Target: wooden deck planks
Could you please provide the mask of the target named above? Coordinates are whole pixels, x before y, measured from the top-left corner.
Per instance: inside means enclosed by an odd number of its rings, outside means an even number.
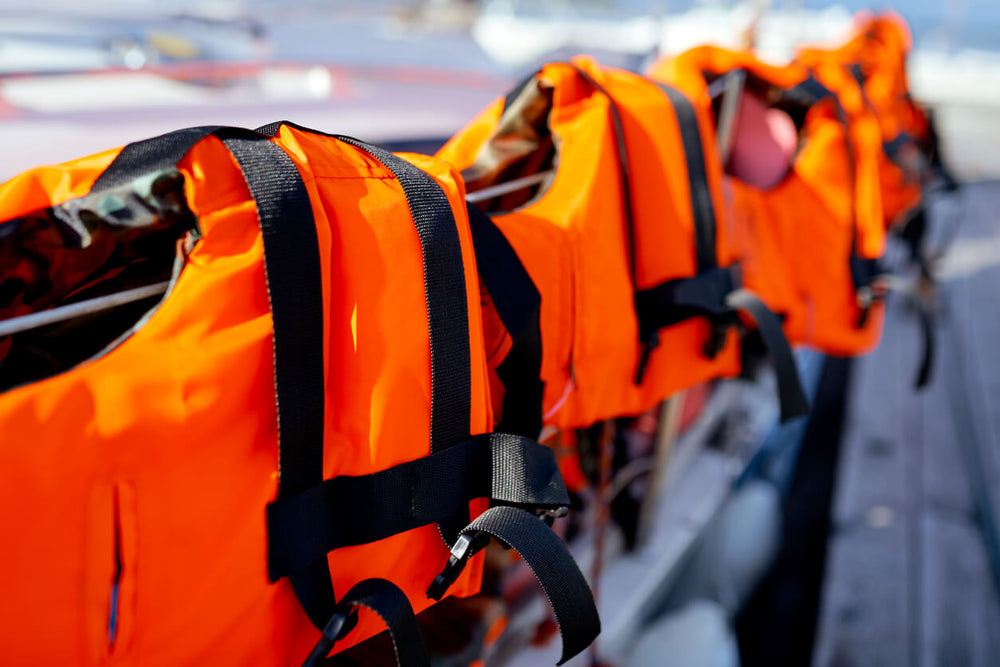
[[[932,385],[918,395],[910,386],[920,345],[914,319],[902,299],[890,299],[881,347],[856,363],[849,401],[835,500],[831,511],[832,528],[813,663],[822,667],[846,667],[854,665],[983,666],[1000,664],[1000,604],[975,507],[955,419],[969,419],[979,447],[980,468],[985,475],[996,513],[1000,517],[1000,183],[977,183],[966,186],[961,195],[959,232],[941,267],[942,282],[937,291],[940,315],[937,327],[939,346]],[[946,237],[947,213],[956,209],[954,201],[935,202],[934,238]],[[957,406],[950,395],[956,376],[965,384]]]

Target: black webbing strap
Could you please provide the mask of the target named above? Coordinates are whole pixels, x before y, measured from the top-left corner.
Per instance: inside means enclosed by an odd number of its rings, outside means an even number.
[[[562,656],[558,664],[562,664],[585,649],[600,634],[600,620],[589,586],[562,540],[538,517],[514,507],[494,507],[480,516],[462,531],[447,565],[428,590],[428,597],[440,599],[472,555],[485,547],[491,537],[516,550],[535,574],[552,608],[562,636]]]
[[[783,333],[780,319],[753,293],[745,289],[737,289],[726,296],[726,305],[745,313],[754,319],[757,329],[769,353],[775,372],[782,422],[809,413],[809,403],[802,386],[794,356],[786,338]]]
[[[430,662],[414,612],[404,592],[387,580],[374,578],[362,581],[351,588],[341,600],[329,622],[324,626],[320,639],[304,662],[302,667],[315,667],[328,655],[337,640],[347,635],[356,625],[356,610],[364,607],[377,614],[387,626],[394,648],[397,665],[401,667],[428,667]]]
[[[697,272],[707,271],[717,267],[716,250],[716,221],[714,207],[707,175],[707,169],[696,112],[693,105],[684,94],[670,86],[659,82],[655,82],[667,97],[673,107],[681,134],[685,157],[695,231],[695,247]]]
[[[932,174],[936,174],[942,183],[946,191],[951,192],[958,190],[959,183],[944,162],[940,145],[939,135],[937,129],[936,115],[932,109],[924,109],[927,119],[927,137],[922,147],[924,154],[930,156],[930,165]]]
[[[565,64],[574,69],[579,76],[607,99],[611,116],[613,130],[615,137],[615,146],[621,192],[623,212],[626,228],[629,266],[633,289],[637,284],[637,246],[635,230],[633,203],[633,196],[630,172],[630,164],[621,116],[616,102],[612,95],[588,73],[573,63],[569,62]]]
[[[820,82],[811,74],[806,79],[791,88],[781,90],[781,99],[807,108],[828,97],[835,97],[832,91]]]
[[[467,207],[479,275],[505,328],[513,340],[512,348],[497,369],[497,374],[505,388],[501,420],[497,427],[497,431],[536,438],[542,427],[542,405],[544,386],[541,376],[540,294],[510,243],[488,216],[470,203]]]
[[[707,357],[714,357],[724,340],[725,331],[738,323],[736,311],[743,311],[752,318],[769,353],[776,373],[782,421],[807,413],[809,408],[791,349],[782,329],[781,321],[761,300],[748,290],[738,288],[738,282],[732,269],[717,268],[692,277],[667,282],[636,293],[636,309],[640,316],[641,335],[652,336],[657,330],[696,316],[705,316],[713,323],[715,332],[702,351]]]
[[[855,292],[859,293],[870,288],[871,265],[875,260],[862,258],[858,248],[857,181],[858,177],[857,162],[857,155],[851,131],[850,122],[846,111],[837,96],[817,80],[811,73],[806,79],[796,86],[783,92],[783,97],[795,100],[809,106],[829,97],[832,101],[836,118],[843,128],[850,182],[851,240],[850,269]],[[856,327],[863,327],[867,321],[870,306],[859,306],[859,315]],[[859,93],[867,100],[863,88],[863,82],[855,78],[855,83],[859,88]]]
[[[848,67],[849,72],[859,86],[862,90],[867,80],[867,78],[860,63],[851,63]]]
[[[224,142],[238,162],[256,205],[264,242],[266,275],[274,329],[275,378],[277,397],[279,432],[279,500],[304,491],[322,481],[325,390],[323,367],[323,330],[322,277],[317,236],[308,193],[295,165],[283,150],[265,137],[225,137]],[[289,574],[290,581],[304,609],[317,627],[322,627],[332,615],[335,598],[328,562],[321,558],[302,570]],[[269,551],[275,547],[277,538],[269,532]]]
[[[451,517],[474,498],[489,498],[492,504],[510,505],[533,510],[554,511],[568,506],[569,500],[552,450],[524,437],[495,433],[477,436],[456,446],[368,475],[335,477],[294,496],[280,499],[268,506],[268,528],[272,547],[269,551],[269,575],[272,581],[325,559],[326,553],[337,548],[370,543]]]
[[[468,440],[470,432],[471,390],[471,364],[465,277],[460,238],[449,200],[435,180],[417,167],[385,150],[350,137],[322,133],[282,120],[258,129],[261,133],[274,136],[283,124],[307,132],[332,137],[356,147],[380,162],[393,173],[403,190],[420,241],[423,258],[425,296],[428,316],[431,368],[431,427],[430,448],[433,453]],[[442,519],[438,524],[443,539],[450,547],[458,532],[469,520],[468,507],[458,510],[454,516]]]
[[[657,81],[652,81],[666,97],[674,110],[681,136],[687,173],[694,228],[695,276],[666,282],[653,288],[635,292],[635,302],[642,348],[634,380],[635,384],[642,384],[651,353],[659,344],[659,329],[696,316],[714,316],[714,331],[704,349],[706,356],[714,357],[724,340],[726,323],[725,318],[718,317],[725,311],[724,296],[735,287],[728,269],[719,269],[716,254],[717,221],[708,178],[706,162],[696,110],[688,98],[675,88]]]
[[[924,344],[921,362],[914,381],[914,387],[919,390],[925,388],[929,383],[934,362],[936,343],[933,318],[930,310],[922,300],[914,296],[911,300],[920,323]]]
[[[96,189],[123,184],[141,175],[178,164],[194,145],[211,134],[221,139],[237,161],[255,203],[264,244],[264,260],[273,327],[276,402],[279,446],[279,499],[300,493],[322,481],[324,406],[322,283],[318,243],[308,193],[294,164],[284,151],[260,133],[242,129],[213,126],[181,130],[126,146],[94,184]],[[289,576],[293,587],[311,621],[321,629],[333,613],[335,597],[327,561],[320,560]],[[269,534],[269,550],[274,548],[274,537]]]
[[[140,176],[157,172],[174,167],[196,143],[207,136],[228,129],[221,126],[202,126],[179,130],[145,140],[127,144],[94,183],[91,191],[96,192],[123,185]]]
[[[636,310],[640,315],[640,336],[647,339],[658,330],[697,316],[721,317],[729,311],[725,304],[725,297],[736,288],[736,280],[731,269],[716,268],[691,277],[667,281],[656,286],[636,293]]]
[[[498,314],[507,330],[514,339],[520,336],[528,326],[540,307],[541,299],[539,292],[515,251],[501,231],[486,214],[472,204],[466,204],[479,274],[489,291]]]

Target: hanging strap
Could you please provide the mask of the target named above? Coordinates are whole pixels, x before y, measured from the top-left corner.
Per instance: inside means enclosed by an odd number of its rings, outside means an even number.
[[[505,359],[497,368],[497,374],[505,389],[502,410],[502,418],[497,427],[497,431],[535,438],[541,432],[544,383],[541,378],[542,351],[540,325],[540,294],[510,243],[489,217],[475,205],[467,206],[478,271],[499,316],[513,343]]]
[[[749,290],[738,288],[739,282],[732,269],[717,268],[690,278],[669,281],[636,294],[636,309],[641,315],[642,335],[653,336],[657,330],[696,316],[706,317],[715,324],[715,331],[724,336],[727,329],[740,323],[736,313],[742,312],[752,318],[769,354],[775,371],[782,422],[808,413],[809,407],[791,348],[783,332],[780,319],[755,295]],[[725,339],[712,335],[701,352],[710,358],[717,353]]]
[[[737,289],[726,296],[726,305],[749,315],[754,321],[768,351],[775,372],[782,422],[809,413],[809,403],[802,386],[794,356],[786,338],[783,333],[780,319],[753,293],[745,289]]]
[[[535,574],[552,608],[561,633],[563,647],[560,665],[585,649],[600,634],[600,621],[590,588],[563,542],[538,517],[515,507],[496,507],[488,510],[460,532],[449,562],[427,591],[428,596],[439,600],[455,580],[471,556],[485,547],[492,537],[518,552]]]
[[[324,627],[320,638],[304,662],[302,667],[316,667],[331,651],[336,641],[344,637],[356,626],[357,610],[363,607],[377,614],[389,629],[398,667],[429,667],[430,662],[414,612],[404,592],[395,585],[384,579],[373,578],[362,581],[351,588],[341,600],[330,620]]]

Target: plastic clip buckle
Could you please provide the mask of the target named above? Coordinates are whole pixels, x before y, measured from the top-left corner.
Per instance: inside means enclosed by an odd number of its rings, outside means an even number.
[[[543,522],[551,528],[555,520],[555,519],[564,517],[568,514],[569,508],[564,506],[559,508],[539,510],[536,513]]]
[[[302,667],[311,667],[327,656],[337,641],[346,635],[357,625],[358,618],[357,609],[343,610],[338,608],[324,627],[320,638],[304,662]]]
[[[441,599],[463,570],[468,558],[482,548],[490,537],[484,533],[460,534],[451,550],[448,562],[440,574],[436,577],[427,590],[427,596],[437,601]]]

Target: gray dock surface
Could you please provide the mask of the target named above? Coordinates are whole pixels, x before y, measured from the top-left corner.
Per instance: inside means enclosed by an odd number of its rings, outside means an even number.
[[[938,283],[933,300],[938,315],[935,327],[938,344],[931,385],[918,394],[911,385],[922,348],[916,318],[903,298],[889,299],[883,342],[873,353],[855,362],[849,390],[813,659],[818,667],[937,666],[983,666],[1000,664],[1000,603],[976,494],[976,482],[994,514],[1000,516],[1000,182],[966,183],[959,194],[933,200],[931,243],[940,245],[949,234],[956,234],[936,268]]]

